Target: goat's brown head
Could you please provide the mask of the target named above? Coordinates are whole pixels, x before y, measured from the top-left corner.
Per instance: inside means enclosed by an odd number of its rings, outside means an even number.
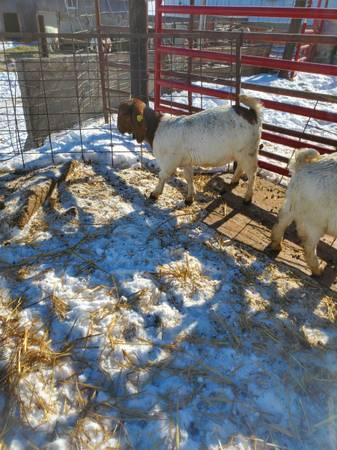
[[[140,100],[136,98],[129,100],[121,103],[119,107],[118,114],[118,120],[117,125],[119,132],[123,134],[128,133],[132,134],[139,144],[145,140],[147,134],[147,130],[146,121],[144,117],[144,111],[146,107],[146,104]]]

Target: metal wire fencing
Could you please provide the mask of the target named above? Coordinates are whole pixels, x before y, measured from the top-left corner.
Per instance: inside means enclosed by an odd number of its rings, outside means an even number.
[[[4,167],[24,167],[33,161],[56,163],[69,156],[113,165],[120,163],[132,153],[135,160],[139,159],[142,148],[131,141],[122,141],[116,129],[116,112],[120,102],[130,97],[131,88],[130,69],[130,40],[141,39],[125,33],[110,33],[42,34],[38,33],[32,34],[12,35],[7,33],[0,36],[0,164]],[[153,88],[153,79],[145,73],[150,92]]]
[[[241,87],[265,96],[263,102],[265,107],[311,118],[310,128],[285,129],[272,123],[265,123],[263,135],[265,140],[297,148],[306,139],[314,149],[318,146],[322,151],[334,151],[337,145],[336,138],[322,122],[336,123],[336,112],[316,109],[318,102],[333,106],[337,101],[336,96],[263,85],[242,80],[241,76],[268,70],[278,70],[278,66],[291,63],[269,57],[272,43],[287,40],[289,35],[231,30],[225,32],[193,31],[192,21],[184,20],[177,29],[168,28],[156,33],[152,31],[146,34],[131,34],[127,31],[115,32],[53,34],[43,33],[13,35],[0,33],[0,170],[15,169],[57,163],[72,157],[102,164],[123,167],[142,162],[148,146],[136,144],[131,138],[122,138],[116,128],[116,114],[119,104],[133,95],[135,90],[145,92],[150,105],[158,95],[157,109],[174,114],[188,114],[210,106],[220,99],[234,100]],[[286,167],[270,167],[269,158],[287,165],[288,158],[261,151],[261,155],[268,159],[264,164],[267,169],[286,172]],[[334,74],[337,69],[333,66],[310,64],[305,70],[320,73],[327,68]],[[317,102],[309,107],[295,104],[295,100]],[[283,96],[296,98],[289,104],[278,99]],[[313,124],[324,128],[325,135],[313,128]],[[264,67],[256,66],[260,60],[265,63]],[[275,101],[266,96],[271,94],[277,97]]]

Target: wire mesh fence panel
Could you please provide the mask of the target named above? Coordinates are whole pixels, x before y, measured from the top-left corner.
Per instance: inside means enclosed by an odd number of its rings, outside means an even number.
[[[3,169],[25,167],[34,163],[39,165],[56,163],[70,157],[107,164],[123,163],[123,159],[132,157],[135,161],[140,158],[141,147],[130,139],[129,145],[123,147],[116,126],[116,114],[119,104],[130,97],[131,88],[130,65],[130,37],[127,32],[123,34],[113,33],[67,33],[54,35],[34,33],[15,36],[2,34],[0,40],[0,163]],[[45,54],[45,40],[56,37],[59,44],[58,48]],[[133,40],[138,44],[139,37],[134,36]],[[99,53],[99,41],[103,49]],[[141,72],[139,80],[145,75]],[[114,149],[117,153],[115,159]]]

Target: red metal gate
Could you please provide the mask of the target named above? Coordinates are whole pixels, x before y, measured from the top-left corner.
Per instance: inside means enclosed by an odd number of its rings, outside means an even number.
[[[168,101],[162,98],[161,93],[162,88],[178,91],[188,91],[190,98],[193,93],[224,99],[234,99],[236,94],[219,90],[196,85],[190,78],[182,82],[173,80],[162,69],[162,58],[166,55],[177,55],[192,60],[196,58],[200,60],[231,64],[239,62],[243,65],[263,68],[337,76],[337,66],[303,61],[283,60],[285,59],[259,56],[241,55],[240,50],[240,42],[258,43],[257,42],[309,44],[328,44],[336,45],[337,37],[311,34],[270,33],[250,32],[217,32],[201,31],[190,33],[184,33],[174,29],[164,29],[163,14],[235,17],[263,17],[274,18],[326,20],[337,19],[337,9],[321,8],[238,7],[193,6],[195,1],[191,0],[192,6],[176,6],[164,4],[163,0],[156,0],[155,33],[155,110],[176,114],[183,114],[190,113],[199,109],[178,102]],[[262,136],[265,140],[294,148],[309,147],[314,148],[323,153],[329,153],[337,150],[337,139],[330,138],[289,129],[264,123]],[[193,49],[191,45],[182,47],[163,43],[163,37],[184,37],[190,41],[194,36],[200,39],[217,38],[231,39],[235,44],[236,53],[232,54],[216,51]],[[337,123],[337,113],[262,98],[263,105],[266,108],[330,122]],[[259,85],[251,83],[241,83],[242,87],[249,90],[329,103],[337,103],[337,96],[277,87]],[[288,163],[288,158],[265,151],[260,151],[261,155],[273,161],[259,161],[260,167],[277,173],[288,175],[287,167],[281,167],[277,162]],[[240,86],[240,71],[236,69],[236,81],[222,80],[223,86]]]

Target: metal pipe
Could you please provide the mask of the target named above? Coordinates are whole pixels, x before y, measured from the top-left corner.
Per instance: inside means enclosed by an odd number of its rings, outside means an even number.
[[[265,99],[260,99],[265,107],[276,110],[314,118],[331,122],[337,123],[337,113],[315,110],[311,108],[290,104],[273,101]],[[188,86],[190,85],[184,83],[161,79],[156,81],[160,86],[184,91],[189,91],[213,97],[225,99],[234,99],[234,94],[229,93],[210,88],[206,88],[194,85]]]
[[[298,62],[257,56],[243,55],[240,62],[245,65],[250,65],[265,68],[296,70],[303,72],[337,76],[337,66],[327,64],[323,64],[306,62]],[[159,46],[156,50],[163,54],[172,54],[189,57],[193,57],[203,59],[228,63],[232,63],[235,62],[235,56],[228,54],[217,52],[207,51],[203,51],[174,47]]]
[[[235,103],[237,108],[241,107],[240,106],[240,101],[241,81],[241,56],[242,38],[242,34],[236,41],[236,53],[235,58],[236,56],[235,67],[236,71],[235,88]]]
[[[327,44],[336,45],[336,35],[320,35],[310,34],[300,35],[288,33],[237,32],[233,31],[224,32],[220,31],[193,31],[193,33],[174,29],[176,30],[166,30],[158,32],[149,29],[149,37],[160,39],[174,35],[181,37],[199,39],[205,38],[214,39],[235,39],[242,34],[243,40],[249,42],[272,42],[276,43],[293,42],[298,42],[320,44]],[[22,39],[27,41],[40,39],[41,37],[60,38],[67,38],[76,43],[81,43],[89,38],[98,36],[98,32],[77,33],[10,33],[0,32],[0,40]],[[102,38],[106,37],[119,38],[130,38],[130,32],[105,32],[102,30],[100,34]],[[137,37],[146,37],[145,33],[133,33],[132,36]]]
[[[102,100],[103,112],[104,119],[106,124],[109,123],[109,116],[107,99],[106,92],[105,69],[106,64],[105,63],[105,58],[102,40],[101,31],[101,25],[100,4],[100,0],[95,0],[95,8],[96,24],[96,28],[98,33],[97,36],[98,46],[99,62],[101,81]]]
[[[185,6],[161,5],[157,11],[162,14],[184,14],[205,15],[216,16],[239,17],[265,17],[288,18],[302,18],[317,19],[336,20],[337,9],[333,8],[321,9],[322,8],[288,7],[249,7],[245,6],[239,7],[217,7],[211,6],[205,7],[199,6]]]

